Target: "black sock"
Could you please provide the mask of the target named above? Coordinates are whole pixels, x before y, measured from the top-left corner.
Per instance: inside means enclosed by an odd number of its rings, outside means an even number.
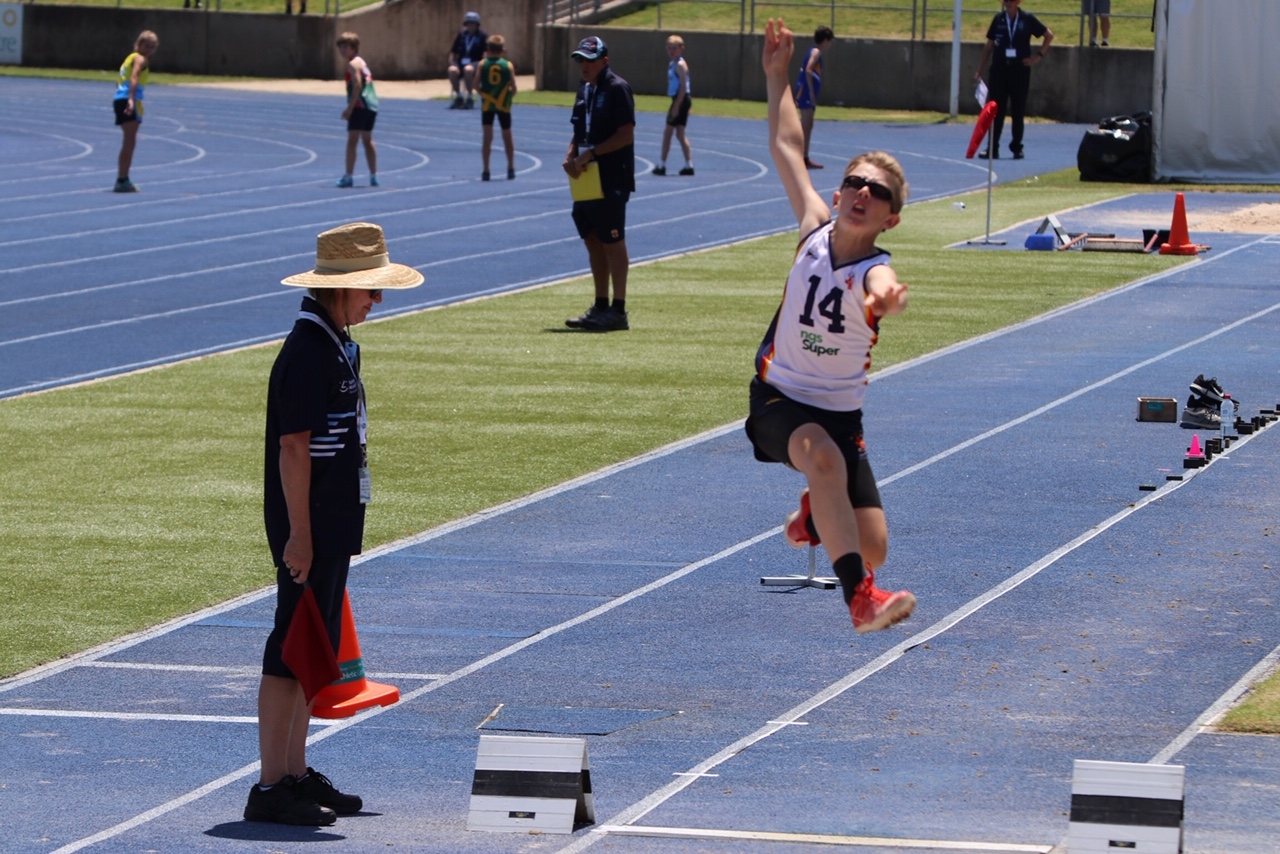
[[[609,302],[607,297],[597,297],[595,301],[595,308],[600,311],[607,310],[609,307]]]
[[[864,577],[864,563],[859,553],[852,552],[834,560],[833,569],[841,584],[842,593],[846,606],[850,603],[853,597],[855,589]]]
[[[612,304],[612,308],[616,311],[620,313],[625,311],[625,299],[619,299],[615,298]]]

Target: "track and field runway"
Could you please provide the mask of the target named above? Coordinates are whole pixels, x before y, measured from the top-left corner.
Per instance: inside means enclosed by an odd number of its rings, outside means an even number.
[[[734,852],[955,850],[1048,852],[1065,839],[1073,758],[1187,765],[1187,852],[1269,852],[1280,829],[1280,752],[1274,739],[1200,732],[1202,726],[1280,646],[1276,599],[1279,431],[1265,428],[1194,472],[1180,467],[1190,430],[1134,421],[1137,395],[1178,396],[1197,372],[1219,376],[1250,412],[1280,403],[1280,295],[1274,286],[1280,239],[1225,235],[1204,260],[875,375],[868,401],[866,435],[889,515],[893,550],[880,580],[918,595],[917,614],[893,631],[855,637],[836,592],[760,587],[759,575],[805,571],[805,556],[784,545],[779,526],[801,487],[798,474],[754,462],[737,424],[362,556],[350,589],[369,675],[401,686],[400,704],[314,729],[311,763],[366,799],[367,812],[320,831],[240,822],[247,787],[256,777],[255,675],[272,603],[267,591],[0,683],[0,837],[13,852],[313,850],[459,852]],[[586,736],[598,824],[571,837],[472,833],[464,828],[479,730]],[[283,333],[274,280],[307,265],[310,251],[245,267],[263,331],[236,317],[201,348]],[[941,162],[957,179],[912,173],[919,197],[981,186],[986,171]],[[911,148],[962,151],[957,128],[920,128]],[[417,216],[392,243],[393,256],[419,266],[412,234],[444,228]],[[757,189],[761,211],[781,205],[780,193],[742,175],[709,195]],[[1138,203],[1122,199],[1065,224],[1093,229]],[[143,320],[132,336],[157,348],[116,359],[175,359]],[[90,345],[71,376],[121,370]],[[899,129],[851,128],[848,147],[892,146],[875,140]],[[198,342],[200,311],[177,312],[188,347]],[[474,164],[474,139],[459,121],[454,156]],[[308,192],[332,205],[327,170],[316,165]],[[563,147],[558,119],[547,131],[543,173]],[[562,181],[549,175],[545,192],[565,221]],[[1064,131],[1059,159],[1044,168],[1064,168],[1080,133]],[[560,220],[566,270],[581,252]],[[461,175],[453,180],[474,196],[494,189]],[[316,223],[284,239],[310,249]],[[53,303],[33,304],[29,316],[59,320]],[[423,121],[446,126],[451,114],[432,104]],[[743,228],[741,235],[788,228],[786,220]],[[717,180],[709,154],[694,181]],[[414,192],[420,205],[434,196],[424,181]],[[57,280],[33,271],[26,288]],[[15,376],[5,386],[56,380]],[[349,203],[322,224],[348,220]]]

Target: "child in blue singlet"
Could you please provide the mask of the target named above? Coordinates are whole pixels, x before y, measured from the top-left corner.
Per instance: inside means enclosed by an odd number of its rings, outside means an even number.
[[[834,34],[830,27],[820,26],[814,32],[814,46],[809,49],[800,68],[795,88],[795,101],[800,113],[800,119],[803,132],[804,147],[803,152],[805,166],[810,169],[822,169],[823,165],[813,162],[810,158],[810,143],[816,107],[820,91],[823,68],[823,52],[834,40]]]
[[[119,80],[113,103],[116,125],[121,128],[123,135],[122,144],[118,157],[118,176],[113,192],[124,193],[138,192],[129,177],[138,132],[143,114],[143,100],[145,88],[149,78],[149,60],[158,48],[158,37],[153,31],[143,30],[136,39],[133,52],[128,55],[119,68]]]
[[[668,95],[672,100],[666,117],[659,164],[651,172],[658,177],[666,175],[666,160],[669,153],[672,136],[677,138],[685,159],[685,165],[678,174],[684,176],[694,176],[691,146],[685,134],[691,102],[691,85],[688,66],[683,54],[685,45],[681,36],[673,34],[667,38],[666,51],[669,59],[668,70]]]
[[[910,615],[917,601],[909,591],[889,592],[876,588],[874,570],[884,565],[889,539],[885,515],[866,452],[861,419],[871,358],[883,318],[901,312],[907,304],[907,289],[889,265],[889,254],[876,246],[878,236],[897,225],[909,189],[898,160],[879,150],[852,158],[829,207],[815,189],[805,166],[801,121],[789,87],[788,70],[794,47],[793,34],[779,21],[767,22],[762,62],[767,80],[770,153],[798,222],[801,238],[780,304],[758,351],[746,430],[758,460],[785,464],[805,475],[806,487],[783,530],[788,542],[797,547],[823,545],[832,563],[854,626],[859,633],[886,628]]]

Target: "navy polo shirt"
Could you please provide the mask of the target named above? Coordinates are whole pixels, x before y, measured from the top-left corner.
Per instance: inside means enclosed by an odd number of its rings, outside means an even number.
[[[1016,18],[1007,18],[1003,12],[995,15],[985,37],[994,42],[993,65],[999,66],[1008,62],[1020,62],[1031,55],[1031,38],[1043,38],[1048,28],[1033,15],[1021,10]],[[1016,59],[1006,59],[1005,50],[1011,46],[1017,51]],[[1009,29],[1012,22],[1012,33]]]
[[[470,35],[464,27],[457,35],[449,52],[458,57],[460,64],[477,64],[484,58],[488,36],[482,29],[477,29],[474,36]]]
[[[585,145],[596,145],[610,138],[620,127],[636,124],[633,93],[627,81],[614,73],[609,65],[605,65],[594,84],[580,83],[571,118],[574,131],[574,144],[580,149]],[[634,145],[629,145],[617,151],[596,155],[600,171],[602,187],[606,193],[613,191],[631,192],[635,191],[634,174]]]
[[[314,554],[330,556],[353,555],[361,552],[365,507],[359,500],[359,469],[364,458],[357,431],[359,354],[351,366],[325,328],[300,316],[275,360],[269,379],[265,443],[264,516],[268,540],[275,562],[280,565],[290,529],[279,465],[281,435],[310,431],[311,486],[310,491],[311,535]],[[302,302],[301,310],[318,316],[345,346],[352,340],[333,321],[322,306],[308,296]]]

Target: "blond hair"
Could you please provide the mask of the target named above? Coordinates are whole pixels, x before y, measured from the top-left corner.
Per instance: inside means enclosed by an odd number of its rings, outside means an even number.
[[[135,49],[144,44],[150,44],[158,47],[159,41],[158,35],[154,31],[148,30],[143,30],[138,36],[135,41]]]
[[[496,34],[488,37],[486,44],[486,49],[494,53],[502,53],[505,49],[505,38],[501,35]]]
[[[900,212],[908,198],[909,188],[904,171],[898,160],[889,153],[877,150],[866,152],[855,157],[849,162],[842,175],[847,176],[859,165],[865,163],[872,165],[882,170],[889,179],[890,189],[894,195],[890,207],[892,213],[896,214]]]
[[[684,47],[684,41],[680,35],[672,34],[667,38],[666,43],[669,46],[677,46]]]
[[[345,45],[350,47],[358,53],[360,45],[360,39],[357,33],[347,31],[341,34],[335,44],[340,47]]]

